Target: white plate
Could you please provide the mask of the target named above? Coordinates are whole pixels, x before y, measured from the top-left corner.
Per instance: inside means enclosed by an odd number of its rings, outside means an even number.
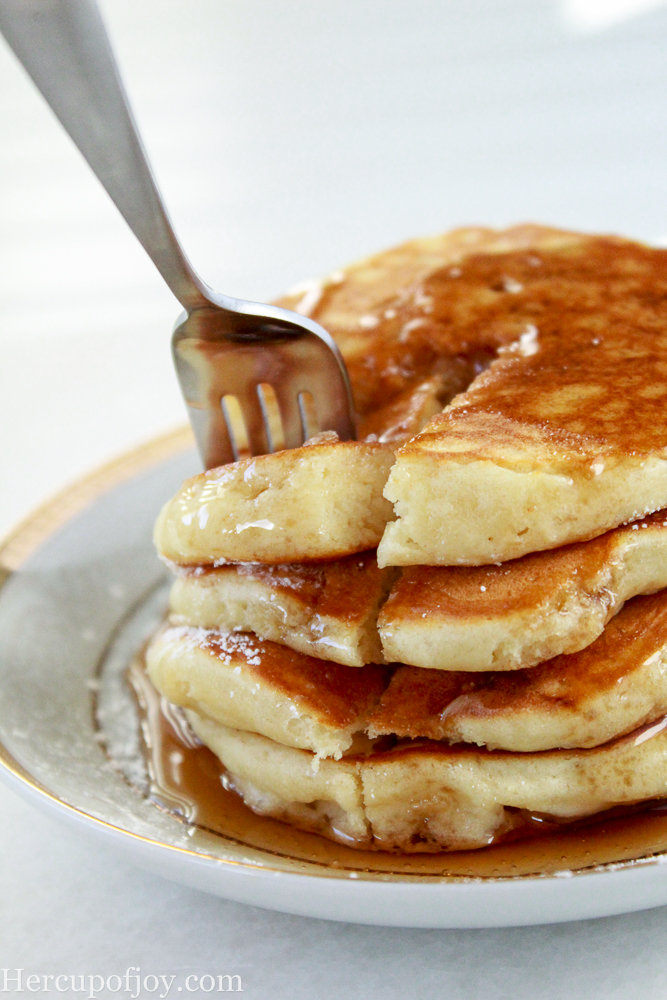
[[[135,641],[142,614],[166,573],[152,551],[151,526],[162,503],[198,465],[185,432],[161,440],[88,477],[35,514],[18,529],[0,551],[4,580],[0,593],[0,774],[15,790],[37,806],[123,852],[141,867],[213,894],[277,910],[335,920],[410,927],[488,927],[554,922],[602,916],[667,904],[667,855],[661,854],[578,872],[560,871],[556,875],[475,878],[442,875],[450,856],[410,861],[334,848],[314,835],[296,833],[270,819],[243,826],[233,816],[226,836],[188,825],[155,807],[110,764],[100,743],[93,710],[99,665],[121,656],[129,641]],[[127,732],[130,743],[134,723],[129,719]]]

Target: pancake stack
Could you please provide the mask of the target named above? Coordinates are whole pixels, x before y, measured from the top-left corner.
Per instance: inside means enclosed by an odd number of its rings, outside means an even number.
[[[322,433],[298,449],[244,459],[192,478],[165,507],[156,524],[157,549],[175,571],[168,621],[146,653],[150,681],[172,703],[184,709],[193,731],[224,763],[228,782],[252,809],[355,846],[409,852],[467,849],[667,796],[667,252],[620,240],[524,226],[501,232],[473,228],[402,245],[299,290],[280,302],[313,316],[337,338],[351,374],[360,438],[350,443]]]

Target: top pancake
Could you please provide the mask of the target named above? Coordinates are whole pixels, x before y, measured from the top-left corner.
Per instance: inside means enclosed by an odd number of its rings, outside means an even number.
[[[329,437],[314,448],[302,448],[234,463],[190,482],[161,515],[155,536],[162,555],[182,564],[230,561],[278,563],[338,557],[375,546],[392,514],[381,490],[396,505],[397,521],[388,524],[378,553],[381,565],[447,565],[497,562],[591,537],[667,505],[663,382],[667,369],[667,253],[615,238],[592,237],[527,226],[496,233],[482,229],[460,230],[439,238],[412,242],[358,264],[282,302],[319,320],[339,341],[351,375],[361,441],[340,443]],[[387,484],[397,446],[402,446]],[[442,414],[436,411],[457,396]]]
[[[407,302],[400,323],[422,321],[417,337],[455,337],[462,343],[491,346],[495,336],[499,356],[473,384],[400,450],[384,494],[394,502],[398,520],[388,526],[379,550],[380,564],[486,564],[588,538],[663,506],[667,497],[667,382],[667,252],[611,238],[587,238],[548,252],[511,252],[501,257],[484,254],[469,256],[456,268],[429,276],[420,294],[432,303],[428,315],[418,301]]]
[[[337,340],[349,369],[358,420],[359,441],[341,443],[332,435],[322,435],[304,447],[242,460],[189,479],[157,519],[155,541],[162,556],[180,565],[245,562],[276,564],[341,557],[376,547],[393,510],[382,494],[398,444],[411,438],[447,402],[470,383],[478,368],[478,359],[458,353],[394,371],[390,379],[370,380],[366,365],[376,341],[374,311],[433,271],[457,261],[462,254],[475,247],[501,248],[556,238],[552,230],[518,226],[503,233],[480,229],[462,229],[442,236],[412,241],[357,263],[280,300],[280,304],[317,319]]]

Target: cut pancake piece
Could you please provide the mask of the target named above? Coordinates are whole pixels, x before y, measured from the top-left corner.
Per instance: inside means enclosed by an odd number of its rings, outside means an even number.
[[[390,750],[371,750],[335,761],[321,761],[318,773],[313,773],[313,754],[281,745],[265,737],[235,730],[188,712],[189,722],[201,740],[219,757],[228,772],[231,783],[252,809],[359,847],[410,852],[428,852],[486,847],[504,834],[538,820],[569,821],[586,818],[606,810],[667,796],[667,719],[618,741],[590,750],[561,750],[537,754],[517,754],[427,742],[407,743]]]
[[[165,628],[156,635],[148,647],[146,657],[148,674],[155,688],[172,703],[195,711],[234,728],[260,733],[288,746],[306,748],[323,757],[338,757],[352,745],[354,734],[363,729],[386,684],[386,669],[375,665],[357,668],[322,661],[246,633],[230,633],[183,626]]]
[[[562,748],[587,748],[597,746],[667,714],[667,590],[651,596],[636,598],[626,604],[593,644],[574,654],[560,656],[527,670],[508,673],[491,672],[475,674],[429,670],[408,666],[397,668],[367,728],[371,738],[385,734],[477,744],[514,751],[530,752]]]
[[[563,653],[576,652],[593,642],[627,599],[640,594],[650,594],[667,587],[667,511],[661,511],[633,524],[618,528],[590,541],[525,556],[505,564],[480,567],[412,567],[404,569],[377,619],[385,660],[430,668],[461,671],[512,670],[529,667]]]
[[[667,424],[664,419],[667,383],[667,252],[612,238],[585,238],[551,250],[466,256],[456,268],[432,274],[402,312],[400,323],[422,321],[420,339],[448,330],[462,343],[495,345],[499,356],[444,412],[433,417],[421,433],[400,449],[384,493],[394,504],[398,519],[388,525],[378,553],[380,565],[478,565],[506,560],[588,538],[667,506]]]
[[[355,734],[433,739],[481,745],[525,753],[561,748],[587,748],[603,744],[667,713],[667,590],[658,594],[629,601],[592,645],[577,653],[557,657],[529,670],[472,674],[399,666],[389,682],[387,669],[374,665],[357,668],[324,662],[248,634],[211,631],[189,627],[169,627],[156,636],[147,653],[148,672],[154,685],[169,701],[236,728],[260,733],[288,746],[312,750],[320,756],[339,756],[352,746]]]
[[[293,823],[298,826],[359,847],[370,846],[371,837],[368,823],[364,813],[359,763],[356,759],[321,760],[315,768],[312,754],[306,751],[283,746],[261,735],[235,730],[190,711],[186,711],[188,722],[200,740],[214,752],[228,771],[231,785],[255,812]]]
[[[359,424],[359,439],[367,441],[377,441],[395,448],[411,438],[420,431],[431,417],[440,412],[445,404],[458,392],[462,391],[473,379],[475,372],[472,366],[463,359],[456,359],[441,373],[434,374],[417,385],[409,388],[378,409],[372,410]]]
[[[247,564],[204,570],[186,571],[177,577],[171,591],[170,604],[173,622],[206,628],[249,632],[316,657],[353,666],[384,662],[377,630],[377,614],[397,571],[378,569],[375,550],[329,562],[272,566]]]
[[[303,447],[247,459],[190,478],[159,515],[155,529],[155,540],[159,553],[168,560],[183,565],[235,562],[257,562],[276,564],[338,557],[376,547],[392,509],[381,493],[393,460],[393,452],[383,445],[350,441],[342,442],[333,434],[322,434]]]

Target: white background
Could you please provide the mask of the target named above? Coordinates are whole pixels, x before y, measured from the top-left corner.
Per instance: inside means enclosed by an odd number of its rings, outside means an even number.
[[[571,0],[560,7],[552,0],[106,0],[103,8],[152,163],[188,254],[209,284],[234,295],[267,300],[293,284],[403,239],[468,223],[504,225],[524,219],[661,241],[667,234],[667,8],[657,0]],[[484,998],[664,998],[667,994],[667,910],[557,927],[475,932],[402,931],[339,925],[267,913],[181,889],[108,858],[0,789],[0,966],[40,973],[123,973],[128,964],[142,967],[142,974],[239,973],[251,998]],[[184,421],[168,352],[169,333],[179,307],[4,44],[0,53],[0,530],[7,530],[34,505],[91,467]]]

